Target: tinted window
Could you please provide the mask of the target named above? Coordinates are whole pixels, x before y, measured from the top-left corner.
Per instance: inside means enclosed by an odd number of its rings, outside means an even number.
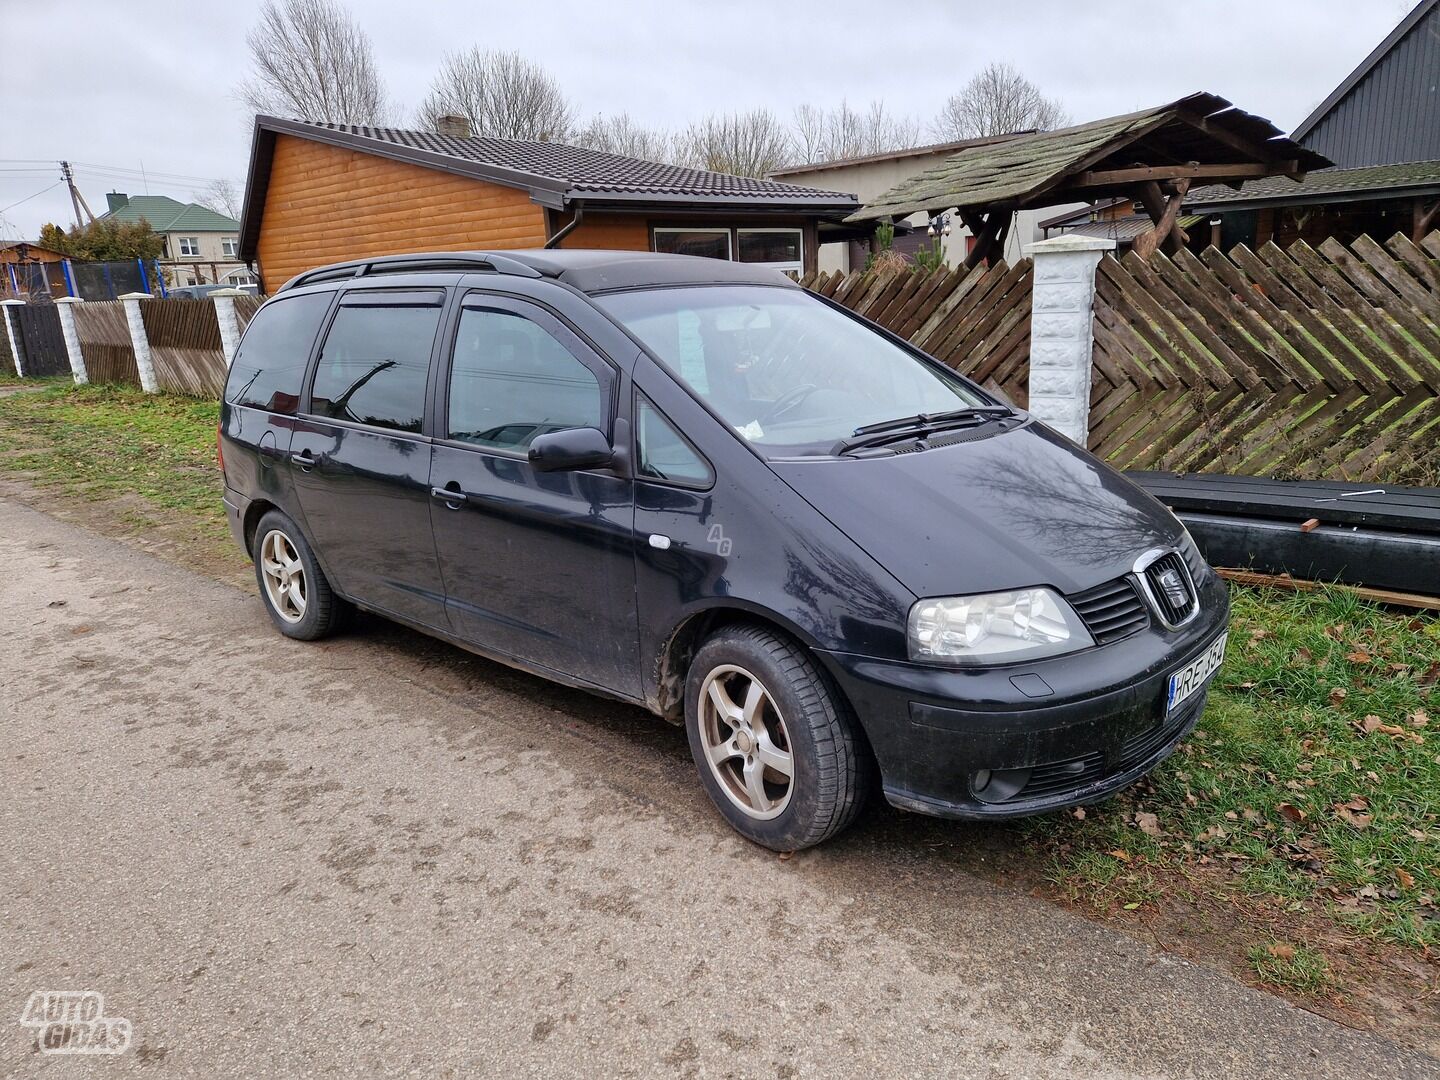
[[[421,429],[430,354],[441,313],[440,306],[341,306],[325,340],[317,366],[311,397],[312,414],[403,431],[418,433]]]
[[[541,325],[513,313],[467,307],[461,315],[450,378],[448,437],[480,445],[522,451],[538,435],[571,427],[604,427],[605,401],[597,376]]]
[[[637,396],[637,445],[638,471],[643,475],[680,484],[708,487],[713,478],[710,466],[643,394]]]
[[[311,348],[333,294],[325,292],[272,300],[258,311],[247,328],[227,380],[226,400],[234,404],[247,405],[287,414],[296,413],[305,369]]]

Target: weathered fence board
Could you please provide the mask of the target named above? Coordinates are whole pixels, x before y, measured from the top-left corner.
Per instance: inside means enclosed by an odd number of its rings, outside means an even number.
[[[214,303],[183,299],[151,299],[140,301],[140,310],[149,344],[157,382],[161,390],[205,398],[219,398],[227,375]]]
[[[882,326],[991,389],[998,389],[1022,408],[1028,403],[1028,385],[1033,268],[1028,258],[1011,266],[1002,261],[987,268],[944,270],[927,273],[905,270],[883,273],[811,273],[801,280],[802,286],[831,299]]]
[[[57,309],[50,303],[33,303],[10,308],[14,315],[22,364],[26,377],[43,377],[70,373],[69,362]]]
[[[1097,270],[1089,448],[1120,468],[1271,476],[1282,479],[1328,478],[1396,484],[1437,484],[1440,467],[1440,233],[1417,245],[1401,234],[1382,245],[1367,236],[1346,247],[1330,239],[1316,249],[1301,241],[1284,250],[1271,243],[1254,252],[1240,245],[1227,254],[1210,247],[1201,255],[1105,257]]]
[[[76,328],[88,377],[91,383],[115,383],[140,386],[134,351],[122,300],[89,302],[74,305]]]

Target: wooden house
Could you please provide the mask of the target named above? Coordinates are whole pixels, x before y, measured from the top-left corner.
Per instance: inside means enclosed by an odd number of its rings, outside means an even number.
[[[263,292],[272,292],[297,273],[332,262],[404,252],[564,247],[669,251],[765,264],[802,273],[815,266],[821,234],[852,235],[841,221],[860,204],[851,194],[639,160],[562,144],[472,137],[463,118],[445,117],[436,132],[296,121],[257,116],[240,233],[240,257],[257,270]]]

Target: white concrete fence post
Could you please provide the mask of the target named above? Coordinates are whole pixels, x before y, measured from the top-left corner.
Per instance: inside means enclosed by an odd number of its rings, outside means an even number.
[[[150,293],[135,292],[119,296],[124,306],[141,386],[146,393],[157,393],[159,389],[155,374],[147,336],[145,331],[140,305],[141,300],[153,298]]]
[[[13,298],[0,301],[0,311],[3,315],[8,343],[17,377],[24,377],[24,373],[19,345],[20,337],[17,324],[18,316],[11,316],[11,308],[23,306],[23,301]]]
[[[221,289],[209,294],[214,301],[225,363],[227,370],[233,365],[241,334],[241,329],[236,311],[234,297],[245,295],[239,289]]]
[[[80,385],[88,384],[88,374],[85,365],[76,327],[73,305],[85,302],[80,297],[66,296],[55,300],[62,327],[62,331],[75,384]]]
[[[1106,252],[1115,250],[1116,242],[1110,239],[1063,235],[1025,246],[1025,252],[1034,262],[1029,387],[1029,412],[1081,446],[1087,444],[1093,337],[1093,306],[1096,268]]]

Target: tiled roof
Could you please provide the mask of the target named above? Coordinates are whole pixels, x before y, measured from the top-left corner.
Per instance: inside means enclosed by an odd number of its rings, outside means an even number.
[[[415,130],[320,123],[311,123],[304,126],[348,134],[364,140],[422,151],[508,170],[564,184],[570,198],[592,195],[631,195],[690,196],[702,199],[720,196],[753,197],[760,200],[822,199],[839,203],[853,200],[853,196],[816,188],[683,167],[610,154],[555,142],[537,142],[475,137],[462,138]]]
[[[238,221],[194,203],[183,203],[167,196],[137,195],[130,197],[126,204],[114,210],[106,211],[101,217],[125,223],[133,223],[145,219],[156,233],[183,231],[204,232],[238,232]]]
[[[771,176],[795,175],[884,161],[900,160],[913,157],[955,152],[977,146],[987,145],[1036,132],[1034,128],[1000,135],[920,145],[882,152],[839,158],[799,165],[786,166],[772,171]]]
[[[1184,202],[1185,208],[1272,201],[1315,200],[1318,195],[1353,196],[1368,193],[1382,194],[1392,190],[1440,186],[1440,160],[1344,169],[1325,169],[1309,173],[1302,181],[1296,182],[1284,177],[1271,177],[1245,182],[1239,191],[1223,185],[1211,185],[1191,190]]]
[[[1060,226],[1064,235],[1085,236],[1114,240],[1122,244],[1132,242],[1142,234],[1152,229],[1155,223],[1146,215],[1128,215],[1123,217],[1084,223],[1072,226]],[[1203,221],[1203,215],[1183,215],[1177,220],[1180,226],[1187,229]]]

